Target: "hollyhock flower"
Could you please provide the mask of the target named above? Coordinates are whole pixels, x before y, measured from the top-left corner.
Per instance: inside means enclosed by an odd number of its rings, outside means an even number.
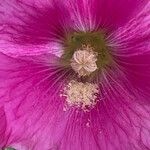
[[[21,150],[127,150],[146,150],[150,149],[150,82],[149,76],[150,72],[150,4],[147,0],[46,0],[0,0],[0,51],[0,123],[0,148],[8,150],[12,149]]]

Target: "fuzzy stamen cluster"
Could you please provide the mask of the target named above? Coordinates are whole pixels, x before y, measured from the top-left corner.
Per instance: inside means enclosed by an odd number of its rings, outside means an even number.
[[[65,87],[63,96],[67,97],[66,98],[67,103],[71,106],[75,105],[79,107],[85,108],[87,106],[95,105],[96,103],[96,101],[95,101],[97,97],[98,91],[99,93],[98,86],[98,85],[86,82],[86,83],[79,82],[74,80],[70,81],[68,85]]]

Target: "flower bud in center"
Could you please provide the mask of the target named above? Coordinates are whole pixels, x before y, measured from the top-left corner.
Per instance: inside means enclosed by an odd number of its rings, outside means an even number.
[[[87,76],[89,75],[98,69],[96,62],[97,62],[97,57],[98,53],[96,52],[94,52],[93,48],[89,45],[85,46],[84,44],[82,47],[82,48],[74,52],[74,53],[71,60],[71,66],[73,70],[77,73],[78,73],[79,78],[80,77],[83,76]]]

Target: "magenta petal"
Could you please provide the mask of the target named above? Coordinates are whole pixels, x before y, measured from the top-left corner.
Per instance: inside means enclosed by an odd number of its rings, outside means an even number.
[[[6,130],[7,126],[5,113],[3,108],[1,106],[0,108],[0,149],[4,147],[7,141],[6,132]]]
[[[114,59],[117,63],[122,71],[127,75],[128,79],[137,88],[145,93],[146,95],[150,93],[149,89],[150,83],[150,79],[149,81],[150,75],[150,67],[149,69],[150,63],[150,21],[149,17],[150,11],[150,2],[137,16],[133,17],[133,19],[124,26],[115,31],[109,38],[109,44],[111,48]]]
[[[107,36],[109,47],[114,61],[114,65],[102,69],[100,75],[99,88],[100,86],[98,101],[95,107],[90,109],[90,111],[86,111],[72,107],[64,109],[66,105],[64,98],[60,96],[64,87],[71,78],[72,80],[74,73],[69,69],[64,68],[60,63],[58,55],[50,49],[50,54],[41,54],[36,56],[12,57],[0,53],[0,123],[0,148],[5,147],[13,147],[19,150],[53,150],[57,149],[64,150],[146,150],[150,149],[150,87],[150,67],[150,40],[149,3],[143,10],[138,13],[133,10],[145,6],[145,1],[139,0],[120,0],[120,2],[103,0],[98,1],[94,0],[76,0],[62,1],[56,5],[58,1],[50,0],[48,5],[45,1],[40,0],[36,1],[10,0],[5,0],[0,5],[1,27],[0,25],[1,41],[1,46],[5,48],[10,47],[10,49],[19,51],[19,49],[26,50],[26,49],[38,51],[38,47],[42,52],[44,47],[48,45],[46,52],[53,44],[58,42],[61,46],[61,41],[72,27],[76,30],[82,31],[102,29],[106,28],[111,31],[111,35]],[[51,19],[51,24],[47,19]]]
[[[1,86],[0,84],[1,91],[0,95],[1,97],[0,102],[5,102],[5,108],[7,119],[7,133],[9,133],[9,137],[6,146],[11,147],[15,146],[16,148],[20,146],[24,149],[31,149],[38,150],[52,148],[58,145],[63,135],[68,118],[69,113],[65,113],[63,110],[64,104],[64,100],[60,97],[60,93],[63,86],[65,82],[65,78],[69,79],[70,71],[60,67],[58,62],[58,58],[53,55],[44,55],[28,57],[14,58],[1,54],[0,55],[1,62],[0,67],[0,76]]]
[[[147,95],[143,92],[141,92],[138,88],[140,87],[135,87],[130,81],[128,77],[125,73],[120,70],[120,68],[116,68],[115,70],[110,68],[110,70],[106,70],[109,72],[104,72],[103,76],[104,75],[102,87],[103,88],[102,93],[107,93],[104,95],[104,99],[102,105],[99,109],[101,108],[103,113],[101,118],[104,117],[101,122],[108,121],[107,125],[103,127],[104,132],[106,136],[106,142],[108,142],[109,147],[108,149],[134,150],[138,149],[140,150],[145,149],[150,147],[150,143],[148,140],[148,135],[150,135],[150,125],[149,127],[150,121],[149,117],[150,111],[150,100],[149,95]],[[149,86],[149,85],[145,83],[145,86]],[[107,150],[107,147],[103,148]]]
[[[150,11],[150,3],[148,3],[141,12],[140,10],[139,12],[140,13],[136,15],[125,25],[119,28],[111,34],[108,36],[109,44],[112,48],[111,48],[113,52],[116,56],[122,57],[135,56],[141,54],[143,54],[150,51],[149,48],[150,50],[150,21],[149,17]]]
[[[10,0],[12,1],[5,0],[5,1],[1,3],[0,8],[0,36],[1,34],[0,41],[1,49],[6,52],[8,51],[10,54],[10,51],[17,53],[19,52],[20,54],[24,52],[27,53],[44,52],[42,51],[49,52],[53,52],[54,48],[52,47],[53,43],[57,43],[60,44],[62,43],[64,38],[70,29],[71,20],[69,12],[61,1],[58,2],[54,0],[48,3],[42,2],[36,4],[34,1],[30,2],[26,1]],[[58,46],[55,50],[60,51],[61,51]]]
[[[41,45],[20,45],[13,43],[8,42],[8,41],[3,40],[1,41],[0,42],[0,51],[4,53],[9,54],[11,56],[16,56],[33,55],[38,55],[46,53],[50,53],[55,55],[59,57],[61,56],[63,52],[63,48],[62,44],[55,42],[51,42],[47,44]]]
[[[1,87],[3,90],[3,97],[0,101],[5,101],[5,110],[7,118],[7,133],[9,133],[9,138],[6,145],[10,147],[19,148],[21,147],[21,150],[44,150],[51,149],[70,150],[75,150],[79,149],[84,150],[90,150],[92,149],[97,150],[101,149],[106,150],[132,150],[137,149],[142,150],[149,146],[150,144],[147,138],[150,135],[149,128],[149,97],[145,98],[140,93],[136,93],[136,91],[130,83],[125,80],[126,78],[122,75],[120,71],[113,68],[115,70],[107,70],[108,73],[102,71],[103,78],[103,82],[101,83],[100,100],[96,106],[89,112],[85,112],[82,110],[71,108],[63,112],[64,102],[63,98],[59,96],[62,89],[65,83],[65,79],[69,79],[70,70],[61,70],[58,66],[58,58],[53,55],[44,55],[28,57],[14,58],[1,54],[0,55],[1,62],[0,67],[0,77]],[[47,78],[49,74],[50,78]]]
[[[93,30],[102,29],[108,31],[110,31],[116,29],[124,24],[136,14],[138,13],[141,8],[143,8],[148,1],[146,0],[118,0],[120,1],[112,0],[70,0],[68,5],[70,12],[74,19],[76,28],[77,28],[80,30]]]
[[[96,106],[89,112],[82,112],[80,111],[72,114],[69,118],[69,122],[67,125],[65,134],[61,142],[60,150],[74,150],[78,149],[85,150],[92,150],[90,149],[99,150],[144,150],[150,148],[150,143],[149,139],[150,133],[150,121],[149,117],[150,111],[150,96],[143,96],[143,93],[139,92],[138,93],[138,89],[134,88],[132,84],[128,81],[123,73],[119,70],[114,68],[109,70],[107,70],[108,72],[103,71],[102,76],[103,74],[103,82],[101,83],[100,100]]]

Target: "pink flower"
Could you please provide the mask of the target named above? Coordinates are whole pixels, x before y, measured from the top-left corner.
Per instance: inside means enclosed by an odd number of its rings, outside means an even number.
[[[0,68],[0,149],[8,149],[13,148],[17,150],[122,150],[150,150],[150,74],[150,3],[146,0],[48,0],[0,0]]]

